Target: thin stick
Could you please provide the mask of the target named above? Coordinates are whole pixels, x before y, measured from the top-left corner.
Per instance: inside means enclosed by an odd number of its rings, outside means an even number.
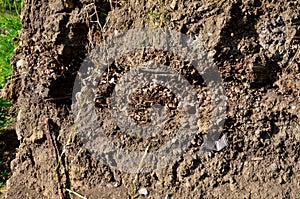
[[[0,190],[0,193],[4,193],[8,191],[9,190]]]
[[[112,0],[109,0],[110,5],[112,12],[114,10],[112,2]]]
[[[101,30],[103,30],[103,28],[100,22],[100,19],[97,12],[97,8],[95,4],[94,5],[94,13],[96,16],[96,21],[94,22],[97,22]]]
[[[87,199],[87,198],[79,194],[78,193],[71,190],[67,188],[65,188],[66,190],[67,191],[77,196],[82,199]]]
[[[80,149],[72,160],[70,164],[68,165],[68,169],[69,169],[71,165],[72,165],[79,155],[81,153],[82,149],[81,147]]]
[[[48,98],[45,99],[46,103],[48,101],[56,101],[70,99],[73,97],[71,95],[67,95],[67,96],[58,97]]]
[[[252,157],[251,160],[254,161],[260,161],[264,159],[263,157]]]
[[[57,148],[56,148],[52,137],[50,133],[49,122],[49,118],[45,118],[45,131],[47,140],[49,145],[50,145],[51,149],[55,164],[59,165],[59,162],[57,154]],[[64,199],[63,187],[61,181],[60,174],[59,176],[59,171],[57,169],[58,166],[57,165],[54,171],[54,176],[56,179],[57,184],[58,188],[59,197],[60,199]]]
[[[132,197],[134,197],[135,193],[135,184],[138,180],[139,178],[139,174],[141,171],[144,165],[144,161],[146,158],[148,154],[148,152],[151,146],[151,141],[147,146],[143,155],[139,164],[139,168],[138,168],[136,173],[135,178],[132,182]]]
[[[148,154],[148,152],[151,146],[151,141],[147,146],[145,151],[140,162],[138,172],[137,170],[138,174],[141,170],[144,164],[144,160],[145,160]]]

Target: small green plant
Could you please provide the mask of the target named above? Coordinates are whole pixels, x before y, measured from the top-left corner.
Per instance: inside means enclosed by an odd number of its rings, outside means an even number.
[[[0,58],[1,56],[0,63],[0,89],[2,89],[7,81],[7,78],[12,75],[12,68],[10,64],[10,60],[13,54],[14,49],[17,45],[17,44],[13,42],[13,39],[17,37],[21,28],[21,24],[19,16],[15,14],[7,13],[5,12],[0,14]],[[0,98],[0,130],[6,127],[11,123],[13,119],[5,108],[6,108],[12,105],[10,102]]]
[[[165,5],[160,1],[158,2],[159,6],[158,4],[158,10],[149,10],[148,12],[149,20],[156,26],[154,27],[159,27],[163,26],[164,22],[165,24],[168,18],[169,18],[169,14],[167,10],[165,9]]]

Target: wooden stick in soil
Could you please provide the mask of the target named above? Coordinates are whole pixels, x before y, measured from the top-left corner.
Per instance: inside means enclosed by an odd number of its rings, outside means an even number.
[[[59,161],[55,145],[52,137],[50,132],[49,123],[49,118],[45,118],[45,131],[48,144],[50,145],[55,164],[54,166],[58,165],[59,163]],[[59,197],[60,199],[64,199],[64,195],[63,188],[61,181],[61,177],[60,177],[58,169],[56,169],[55,168],[54,173],[56,180],[58,188]]]
[[[56,97],[52,98],[48,98],[44,99],[46,102],[51,101],[57,101],[70,99],[73,97],[71,95],[67,95],[67,96]]]

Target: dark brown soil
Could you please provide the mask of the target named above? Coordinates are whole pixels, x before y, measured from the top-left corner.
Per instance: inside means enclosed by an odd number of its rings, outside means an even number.
[[[185,1],[181,0],[159,1],[150,1],[138,0],[127,2],[123,1],[55,0],[36,1],[27,0],[22,14],[23,28],[21,34],[21,44],[17,49],[13,58],[14,74],[1,95],[13,101],[18,113],[15,130],[21,143],[11,164],[12,175],[7,184],[8,191],[3,198],[79,198],[71,190],[89,199],[94,198],[289,198],[293,199],[300,198],[300,55],[299,44],[300,29],[299,12],[300,4],[298,0],[239,0]],[[179,158],[165,168],[148,173],[130,174],[108,167],[93,157],[73,131],[74,118],[71,109],[71,98],[74,81],[78,70],[87,53],[91,51],[94,45],[119,32],[141,27],[156,28],[167,27],[187,35],[202,35],[204,46],[214,61],[221,75],[228,99],[228,110],[222,134],[227,135],[229,146],[219,152],[213,151],[204,155],[198,154],[205,132],[205,124],[200,128],[190,148]],[[200,95],[206,90],[198,76],[193,76],[191,65],[166,52],[149,50],[144,52],[143,56],[138,56],[140,52],[125,55],[114,62],[115,66],[120,66],[123,72],[136,65],[152,59],[159,63],[169,65],[174,68],[182,66],[184,70],[180,71],[189,81],[195,80],[194,87]],[[123,147],[129,150],[142,150],[148,146],[145,140],[123,135],[109,115],[109,101],[105,98],[96,103],[99,108],[98,114],[107,129],[111,129],[111,133],[106,136],[113,142],[119,140],[123,143]],[[208,120],[210,109],[207,97],[203,95],[199,107],[203,114],[203,122]],[[158,98],[152,99],[154,104],[164,104],[174,103],[168,107],[177,107],[176,97],[164,98],[161,102]],[[132,109],[132,117],[143,123],[150,121],[143,112]],[[142,88],[132,99],[133,103],[149,98]],[[109,96],[113,87],[107,84],[99,87],[100,94]],[[161,141],[150,150],[157,150],[160,144],[171,138],[172,134],[155,137]],[[176,120],[172,120],[168,129],[177,128]],[[138,193],[144,187],[148,192],[147,197]],[[175,117],[176,113],[169,108],[170,117]],[[5,144],[15,142],[5,138]],[[113,71],[106,73],[111,79]],[[56,170],[57,162],[61,156],[61,161]],[[145,110],[144,106],[138,106],[139,110]]]
[[[9,178],[10,174],[10,163],[15,157],[17,147],[18,149],[19,144],[15,131],[12,129],[7,129],[5,130],[0,130],[0,162],[1,160],[0,169],[1,173],[0,174],[0,181],[3,182],[4,182]]]

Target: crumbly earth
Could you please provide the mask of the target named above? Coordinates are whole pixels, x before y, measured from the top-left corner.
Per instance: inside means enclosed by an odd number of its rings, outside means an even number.
[[[74,192],[90,199],[95,198],[296,198],[300,198],[300,53],[299,47],[300,29],[300,4],[298,0],[237,0],[185,1],[181,0],[153,1],[135,0],[131,1],[49,0],[40,1],[26,0],[22,15],[21,45],[16,49],[13,61],[14,73],[1,95],[12,100],[18,113],[15,129],[20,143],[15,159],[11,163],[12,175],[8,181],[4,198],[79,198]],[[172,54],[158,50],[129,53],[114,61],[113,71],[105,71],[110,81],[116,71],[121,73],[132,67],[150,60],[175,68],[191,82],[200,82],[192,85],[198,92],[203,121],[189,149],[178,159],[161,169],[139,175],[122,172],[103,164],[92,155],[74,132],[74,117],[71,111],[71,98],[74,81],[78,70],[87,53],[107,37],[130,29],[143,27],[152,28],[169,28],[191,36],[201,36],[203,45],[209,56],[213,58],[221,76],[228,100],[228,108],[222,134],[226,134],[229,146],[218,152],[212,151],[203,155],[199,153],[210,112],[209,97],[198,75],[194,75],[191,65]],[[123,148],[134,151],[147,149],[148,142],[136,136],[124,135],[109,115],[109,97],[114,87],[108,83],[99,86],[99,94],[104,97],[95,103],[99,108],[97,113],[103,125],[112,131],[106,135],[113,142],[120,141]],[[173,118],[166,129],[176,129],[178,124],[174,118],[176,114],[177,99],[166,89],[158,88],[163,99],[149,97],[142,87],[132,98],[133,104],[151,98],[151,103],[137,105],[138,111],[131,106],[132,117],[141,123],[149,121],[146,109],[156,103],[169,108],[169,116]],[[160,144],[173,137],[172,133],[152,138],[160,140],[150,150],[157,150]],[[143,187],[148,191],[147,195],[142,194]],[[57,168],[57,160],[61,160]]]

